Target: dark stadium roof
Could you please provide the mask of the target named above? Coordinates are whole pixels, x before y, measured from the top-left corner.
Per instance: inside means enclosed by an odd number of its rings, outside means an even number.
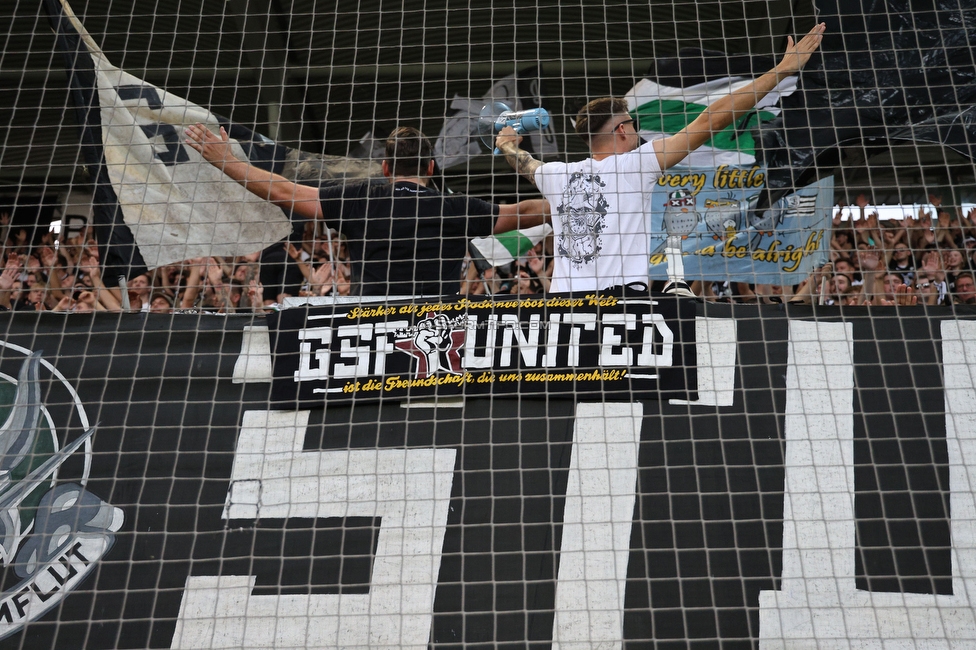
[[[71,6],[113,64],[156,85],[267,134],[275,107],[280,107],[279,141],[310,151],[344,155],[368,132],[386,134],[394,124],[415,125],[435,137],[454,96],[480,97],[496,79],[516,71],[538,68],[544,105],[552,113],[561,151],[580,152],[567,119],[588,98],[627,91],[655,57],[674,54],[680,46],[766,54],[783,50],[786,33],[804,32],[814,23],[809,2],[687,1],[664,0],[594,3],[562,0],[490,1],[285,0],[76,0]],[[40,1],[9,0],[0,6],[0,24],[8,25],[0,61],[0,86],[0,204],[20,192],[50,192],[87,181],[78,168],[78,134],[68,102],[63,64]],[[851,192],[873,183],[879,203],[888,195],[897,201],[897,186],[912,188],[904,199],[918,198],[919,188],[953,184],[972,186],[972,164],[961,165],[950,180],[946,167],[960,162],[941,150],[911,150],[906,160],[875,159],[869,174],[864,166],[845,169],[843,178]],[[514,193],[516,180],[503,161],[480,155],[468,170],[451,171],[448,181],[453,189],[497,196]]]

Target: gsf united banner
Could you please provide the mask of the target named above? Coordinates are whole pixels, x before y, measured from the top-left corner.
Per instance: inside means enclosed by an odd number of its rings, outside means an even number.
[[[274,373],[273,398],[283,403],[298,403],[308,407],[320,406],[327,400],[435,395],[522,394],[576,395],[580,392],[657,399],[664,397],[694,398],[696,387],[694,303],[667,296],[629,290],[585,295],[521,296],[506,300],[455,298],[419,303],[339,304],[327,307],[290,309],[271,316]]]
[[[686,280],[729,280],[763,284],[792,285],[803,281],[815,267],[826,261],[829,247],[834,184],[833,177],[827,177],[780,199],[768,209],[757,211],[756,206],[765,183],[766,174],[762,167],[721,165],[716,168],[673,167],[662,176],[651,195],[651,256],[649,270],[651,279],[667,279],[667,265],[664,249],[666,234],[665,222],[671,212],[693,214],[697,222],[696,230],[684,240],[682,248]]]
[[[976,396],[973,386],[976,332],[973,309],[816,319],[812,310],[696,304],[699,400],[604,400],[583,392],[575,400],[481,397],[404,407],[400,400],[346,402],[300,411],[278,409],[269,399],[270,357],[264,319],[115,314],[7,314],[0,316],[0,412],[3,467],[13,467],[0,493],[17,533],[5,538],[1,648],[34,649],[349,647],[473,648],[494,645],[646,648],[671,640],[678,646],[797,647],[841,638],[861,647],[964,647],[976,632],[976,536],[972,523]],[[809,591],[824,583],[832,587],[813,601]]]

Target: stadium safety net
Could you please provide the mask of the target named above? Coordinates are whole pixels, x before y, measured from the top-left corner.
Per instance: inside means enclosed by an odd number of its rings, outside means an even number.
[[[0,58],[0,513],[0,648],[561,648],[962,649],[976,645],[976,7],[960,0],[861,3],[827,0],[586,2],[237,0],[6,0],[0,8],[6,31]],[[791,48],[822,22],[823,39],[801,66]],[[522,137],[517,154],[499,137],[508,126]]]

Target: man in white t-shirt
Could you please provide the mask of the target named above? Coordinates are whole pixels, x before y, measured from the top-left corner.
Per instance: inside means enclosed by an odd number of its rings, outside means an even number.
[[[551,219],[555,237],[555,261],[551,286],[553,292],[596,291],[633,282],[647,283],[649,262],[648,201],[652,188],[665,170],[681,162],[689,154],[751,109],[784,78],[798,73],[820,44],[826,26],[821,22],[796,44],[790,37],[785,55],[777,66],[748,85],[714,102],[683,130],[669,137],[643,143],[624,100],[619,98],[601,98],[588,103],[577,115],[576,131],[590,145],[591,157],[576,163],[542,163],[517,146],[522,138],[510,126],[503,129],[496,139],[496,145],[517,172],[538,187],[551,206]],[[664,291],[681,295],[693,295],[683,281],[670,281]]]

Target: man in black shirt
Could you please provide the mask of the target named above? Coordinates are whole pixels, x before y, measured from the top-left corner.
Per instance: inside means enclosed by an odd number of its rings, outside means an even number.
[[[337,185],[317,188],[299,184],[238,159],[232,153],[226,132],[221,128],[219,137],[201,124],[186,128],[187,143],[202,154],[205,159],[256,195],[300,216],[324,220],[346,236],[354,262],[360,265],[363,295],[444,295],[458,293],[460,266],[469,239],[542,224],[549,206],[544,199],[534,199],[510,205],[496,205],[462,195],[445,195],[428,186],[434,167],[431,143],[419,130],[408,127],[395,128],[386,142],[386,159],[383,163],[384,179],[346,181]]]

